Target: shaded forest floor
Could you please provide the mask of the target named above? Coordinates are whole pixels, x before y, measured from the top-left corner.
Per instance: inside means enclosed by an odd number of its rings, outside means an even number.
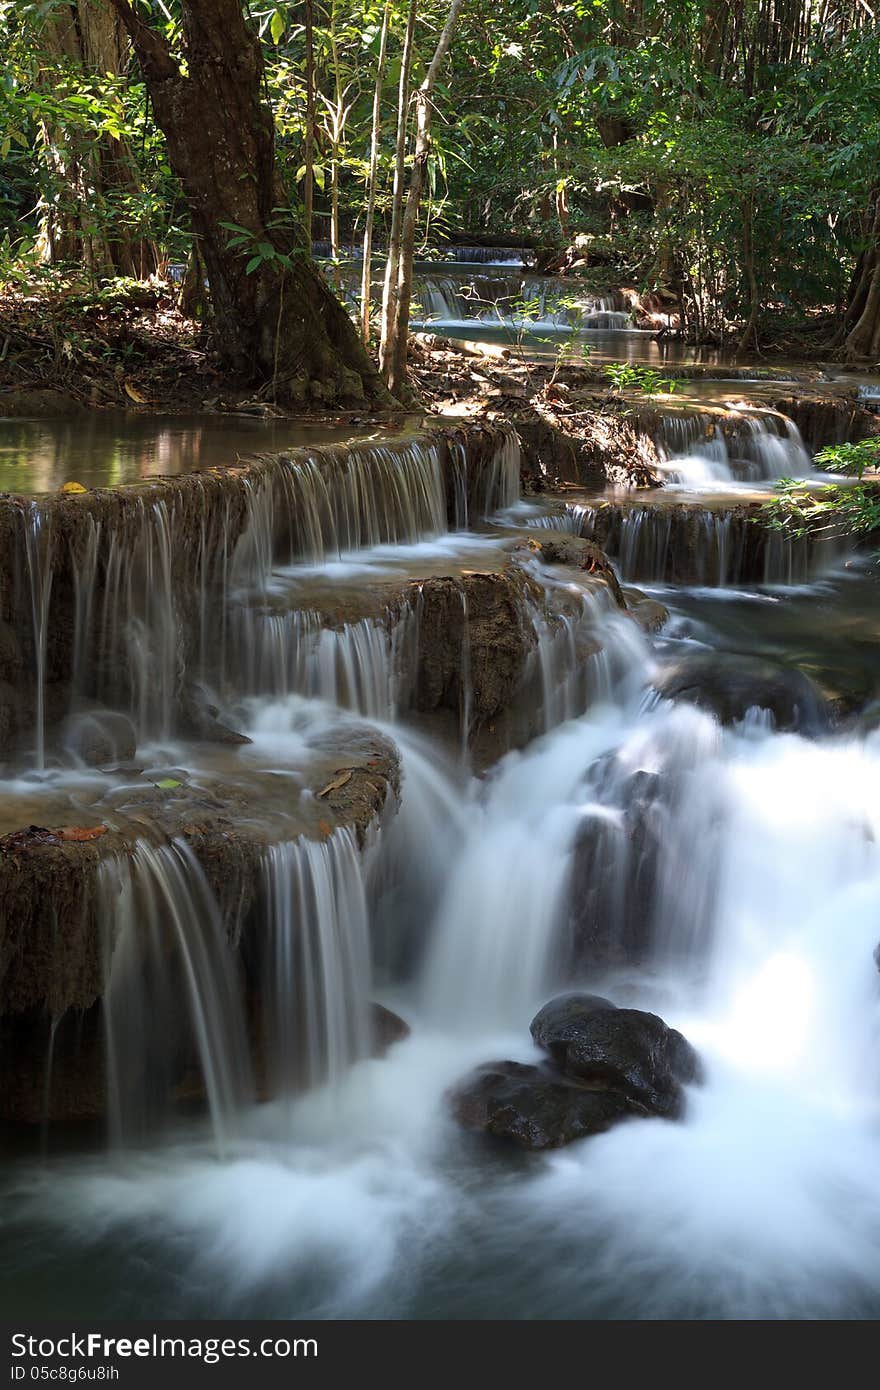
[[[225,376],[207,328],[180,312],[177,288],[160,282],[116,281],[94,291],[55,272],[44,280],[21,288],[4,287],[0,299],[0,415],[67,415],[82,409],[121,408],[178,413],[233,410],[268,416],[283,413]],[[577,416],[585,412],[614,410],[616,398],[602,367],[530,361],[516,349],[485,350],[441,338],[415,338],[410,342],[411,381],[427,412],[450,415],[485,415],[521,421],[539,418],[578,434]],[[779,369],[770,357],[764,367],[743,369],[741,375],[778,377]],[[662,374],[696,377],[712,371],[698,368],[671,368]],[[334,414],[333,420],[363,423],[363,413]],[[820,375],[806,364],[795,375],[813,381]]]

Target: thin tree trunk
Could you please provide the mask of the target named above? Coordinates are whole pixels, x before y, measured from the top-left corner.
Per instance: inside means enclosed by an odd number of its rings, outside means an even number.
[[[416,95],[416,138],[413,164],[403,221],[391,344],[385,372],[389,387],[394,394],[405,386],[405,381],[415,242],[420,204],[431,146],[430,130],[433,111],[433,94],[439,72],[450,46],[464,0],[452,0],[448,16],[426,75]]]
[[[745,205],[743,211],[743,257],[749,289],[749,298],[750,308],[749,317],[737,347],[736,356],[738,361],[755,343],[758,317],[760,308],[760,295],[755,268],[754,245],[754,199],[750,198]]]
[[[406,134],[408,121],[409,83],[418,0],[410,0],[407,24],[402,53],[398,92],[396,147],[390,230],[384,280],[379,361],[382,372],[387,377],[390,364],[390,350],[394,321],[394,294],[397,286],[400,256],[405,166]]]
[[[372,278],[371,273],[372,244],[377,182],[378,163],[381,131],[381,105],[390,12],[390,4],[386,0],[383,15],[372,116],[370,164],[368,177],[363,246],[363,261],[361,291],[361,331],[365,345],[369,345]]]
[[[135,12],[128,0],[111,0],[128,29],[150,92],[157,121],[165,134],[170,164],[183,186],[209,282],[217,345],[228,370],[285,401],[299,406],[391,401],[351,320],[311,261],[298,219],[278,215],[288,202],[275,160],[273,119],[263,99],[264,75],[260,40],[247,29],[239,0],[182,0],[182,69],[165,39]],[[243,229],[245,245],[229,246],[235,237],[223,223]]]
[[[335,0],[330,0],[330,36],[334,75],[335,105],[331,110],[331,254],[333,261],[339,260],[340,242],[339,217],[339,160],[342,135],[344,124],[344,96],[339,65],[336,31],[336,9]]]
[[[306,85],[306,120],[304,162],[305,166],[303,194],[303,221],[306,244],[311,247],[313,236],[314,176],[315,114],[315,77],[313,0],[305,0]]]

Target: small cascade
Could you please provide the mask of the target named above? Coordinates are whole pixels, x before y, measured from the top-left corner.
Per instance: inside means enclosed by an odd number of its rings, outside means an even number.
[[[528,614],[536,636],[530,679],[523,692],[522,703],[527,706],[531,703],[540,711],[535,731],[545,733],[613,699],[628,699],[642,687],[645,658],[644,641],[630,620],[617,608],[605,586],[593,589],[561,580],[536,566],[532,571],[544,587],[545,597],[543,604],[529,603]]]
[[[632,326],[632,315],[619,293],[601,294],[586,290],[568,280],[519,272],[464,275],[463,271],[423,266],[418,267],[414,296],[421,310],[417,319],[421,325],[483,323],[488,326],[542,330],[619,330]]]
[[[732,482],[745,483],[808,476],[813,472],[812,463],[796,425],[785,416],[775,411],[749,406],[737,406],[722,412],[693,410],[661,414],[651,430],[669,483],[699,489]]]
[[[453,466],[455,470],[456,528],[463,529],[513,506],[519,497],[522,454],[520,441],[514,432],[509,432],[499,439],[487,464],[473,476],[469,470],[467,455],[462,449],[453,454]],[[460,510],[459,498],[464,499]]]
[[[548,600],[562,609],[554,619],[535,613],[536,635],[535,673],[541,694],[541,724],[547,734],[523,752],[503,760],[489,777],[484,797],[468,814],[466,839],[460,847],[434,917],[424,971],[424,1002],[431,1017],[486,1033],[522,1022],[563,977],[570,955],[566,934],[574,860],[571,846],[588,811],[582,791],[587,770],[612,748],[625,712],[631,716],[642,701],[648,667],[646,644],[634,625],[600,595],[583,592],[551,579]],[[588,709],[590,720],[579,718]]]
[[[268,1086],[274,1093],[288,1093],[309,1086],[339,1082],[353,1062],[370,1054],[372,1038],[370,1011],[370,949],[364,861],[352,832],[342,829],[320,842],[305,839],[272,846],[266,851],[267,927],[262,968],[265,976],[263,995],[267,1002],[264,1041]]]
[[[49,627],[49,609],[53,580],[53,573],[50,556],[51,540],[51,520],[45,523],[40,508],[35,504],[29,504],[22,515],[24,534],[24,549],[30,598],[31,632],[34,656],[34,674],[36,697],[35,722],[35,768],[43,772],[46,764],[46,709],[46,670]]]
[[[615,562],[624,581],[727,587],[743,584],[788,585],[805,583],[839,563],[849,551],[845,542],[831,536],[796,538],[754,523],[753,512],[744,507],[714,508],[658,502],[652,505],[625,502],[574,508],[571,524],[583,536],[597,541]]]
[[[292,695],[315,699],[381,721],[393,721],[409,704],[413,671],[404,658],[418,638],[417,610],[404,602],[395,623],[373,617],[329,627],[320,613],[310,609],[277,611],[237,607],[230,620],[231,665],[236,672],[239,694],[285,699]]]
[[[523,250],[517,247],[452,245],[441,248],[441,254],[444,260],[456,263],[468,263],[490,265],[523,265]]]
[[[98,869],[98,913],[104,936],[106,986],[103,1003],[105,1025],[109,1131],[116,1145],[132,1143],[164,1119],[169,1096],[176,1093],[181,1100],[205,1093],[216,1146],[222,1152],[236,1128],[238,1113],[251,1092],[244,1020],[234,960],[217,904],[194,853],[182,839],[159,846],[140,840],[130,855],[106,858]]]
[[[452,517],[456,525],[470,523],[515,501],[519,491],[520,445],[513,430],[499,431],[486,463],[472,471],[466,446],[456,441],[417,439],[386,444],[375,442],[300,454],[288,459],[252,492],[249,504],[249,524],[237,548],[232,581],[263,580],[274,563],[316,563],[380,544],[414,542],[446,533],[450,518],[448,495],[452,490]]]

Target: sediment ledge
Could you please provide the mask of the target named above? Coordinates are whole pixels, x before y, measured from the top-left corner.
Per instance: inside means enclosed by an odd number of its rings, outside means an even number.
[[[36,1123],[45,1117],[45,1075],[51,1048],[58,1079],[50,1109],[54,1119],[84,1118],[102,1114],[104,1101],[103,1052],[100,1000],[105,990],[110,949],[98,881],[103,868],[130,857],[139,843],[183,842],[194,855],[220,911],[230,945],[237,951],[260,929],[256,909],[265,892],[265,855],[269,846],[302,838],[325,840],[347,829],[362,848],[385,816],[396,813],[400,786],[399,758],[393,744],[370,729],[352,724],[320,750],[301,798],[288,817],[267,815],[263,798],[237,785],[207,785],[195,778],[167,791],[149,783],[115,788],[75,832],[104,827],[96,839],[63,839],[64,829],[49,831],[31,826],[0,838],[0,1054],[2,1058],[0,1121]],[[187,987],[180,979],[181,999]]]

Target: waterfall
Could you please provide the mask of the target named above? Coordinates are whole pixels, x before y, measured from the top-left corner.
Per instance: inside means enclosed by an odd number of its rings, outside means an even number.
[[[317,563],[380,545],[417,542],[447,534],[450,525],[471,526],[517,500],[520,483],[520,444],[514,431],[500,427],[482,441],[476,459],[456,433],[302,451],[269,460],[218,485],[212,477],[187,479],[189,493],[135,499],[118,520],[87,513],[70,549],[73,589],[70,694],[73,701],[95,699],[130,713],[139,739],[169,739],[178,729],[180,700],[194,681],[224,689],[230,680],[228,642],[241,640],[240,605],[269,601],[276,566]],[[377,668],[365,687],[354,687],[355,671],[344,650],[347,639],[315,636],[319,652],[300,658],[312,675],[296,675],[281,648],[297,640],[297,624],[309,623],[292,612],[273,622],[268,614],[247,661],[255,672],[279,660],[288,662],[288,689],[332,699],[372,716],[391,708],[394,699],[377,694],[389,677]],[[39,509],[27,512],[25,544],[31,600],[39,731],[43,726],[46,649],[53,572]],[[368,646],[380,663],[383,635],[365,623],[351,637],[358,649],[357,665]],[[285,686],[276,664],[272,688]],[[330,681],[331,668],[339,671],[335,692]]]
[[[320,613],[306,608],[275,612],[245,607],[236,610],[231,621],[234,664],[242,694],[284,699],[292,695],[320,700],[377,720],[393,721],[407,705],[413,679],[411,666],[403,659],[413,637],[417,641],[418,616],[410,604],[404,603],[396,620],[364,619],[335,626],[326,625]]]
[[[283,1092],[326,1083],[338,1083],[353,1062],[370,1054],[372,1039],[370,1013],[370,948],[363,859],[352,832],[343,828],[321,842],[303,839],[270,847],[266,852],[267,912],[267,947],[264,966],[268,1022],[265,1039],[267,1068],[274,1090]]]
[[[571,846],[584,817],[590,814],[583,791],[588,768],[613,746],[622,714],[602,715],[603,709],[637,711],[643,694],[647,662],[645,645],[631,622],[609,609],[606,601],[582,592],[576,598],[578,613],[570,612],[555,623],[538,617],[537,663],[543,697],[542,724],[550,733],[521,754],[510,754],[490,776],[485,794],[468,812],[467,832],[434,915],[423,985],[426,1009],[433,1018],[487,1031],[520,1023],[564,977],[566,920],[573,865]],[[584,669],[582,643],[592,635],[594,665]],[[589,708],[590,720],[578,718]]]
[[[38,504],[30,503],[23,513],[24,547],[29,588],[36,695],[35,726],[35,767],[42,772],[45,767],[45,707],[47,650],[49,630],[49,608],[53,579],[51,556],[52,527],[51,520],[46,525]]]
[[[719,419],[717,411],[700,411],[695,408],[683,413],[662,413],[657,424],[655,440],[669,482],[688,487],[702,488],[734,482],[742,483],[810,475],[813,471],[812,463],[796,425],[784,415],[772,410],[743,405],[726,409]]]
[[[845,540],[827,535],[796,537],[755,524],[748,509],[702,507],[693,504],[675,505],[659,500],[651,505],[609,502],[573,509],[570,526],[582,536],[595,540],[614,559],[623,580],[635,583],[679,583],[721,587],[745,584],[788,585],[803,583],[839,564],[849,551]]]
[[[182,1095],[201,1079],[208,1106],[215,1143],[221,1153],[235,1132],[240,1109],[251,1092],[244,1020],[233,957],[217,904],[194,853],[182,839],[160,846],[140,839],[130,854],[104,859],[98,870],[98,913],[104,935],[106,983],[103,1005],[106,1035],[109,1130],[116,1144],[128,1144],[161,1119],[169,1096],[175,1088]]]

